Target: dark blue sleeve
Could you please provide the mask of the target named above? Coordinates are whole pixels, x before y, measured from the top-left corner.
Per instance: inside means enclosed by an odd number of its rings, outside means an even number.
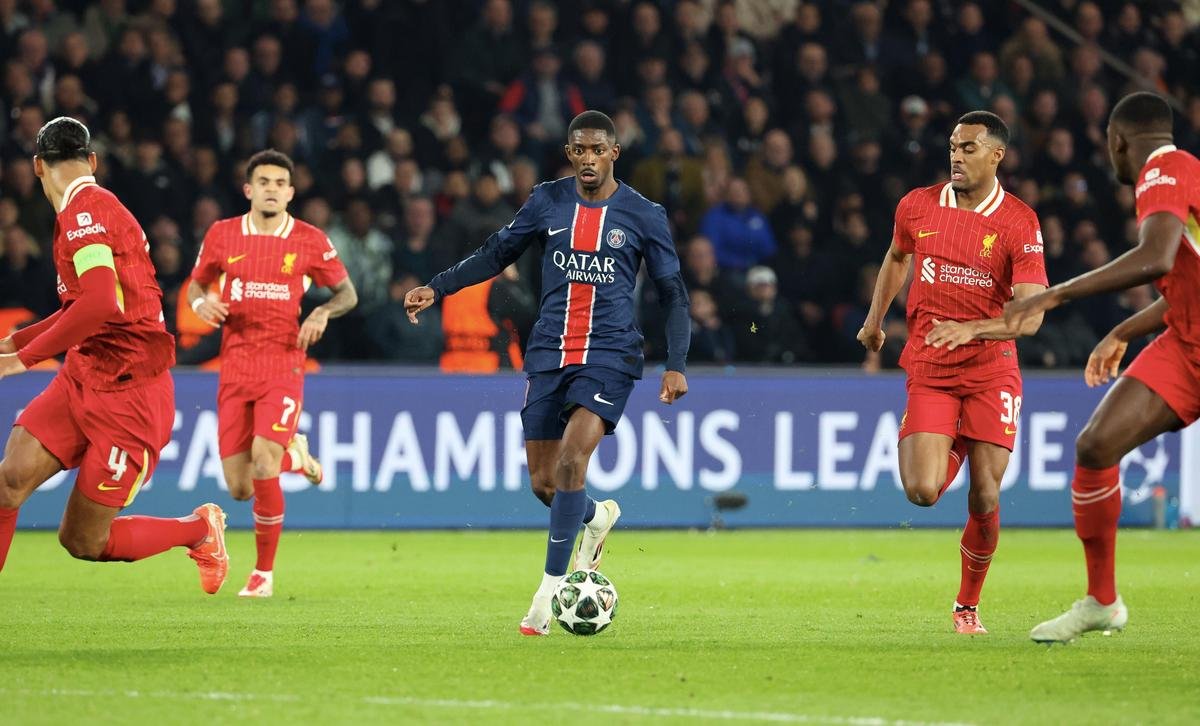
[[[676,273],[680,270],[680,264],[675,248],[665,210],[663,206],[654,203],[646,217],[642,255],[643,253],[649,275],[654,280]]]
[[[689,350],[691,337],[691,327],[689,313],[689,299],[682,276],[677,270],[674,274],[663,277],[653,278],[661,307],[666,308],[666,334],[668,349],[667,369],[684,373],[686,368],[686,358]]]
[[[470,256],[435,276],[428,284],[434,291],[438,300],[466,288],[492,278],[518,259],[543,229],[542,210],[544,193],[536,186],[530,196],[511,222],[494,233]]]

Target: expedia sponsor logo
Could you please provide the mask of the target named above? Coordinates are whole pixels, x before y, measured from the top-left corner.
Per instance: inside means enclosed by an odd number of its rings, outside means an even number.
[[[583,253],[569,252],[555,250],[552,257],[554,265],[563,272],[568,281],[595,284],[611,284],[615,282],[615,258]]]
[[[63,282],[60,275],[58,275],[56,281],[56,290],[59,295],[63,295],[67,294],[68,290],[67,286]]]
[[[106,228],[101,223],[95,223],[78,229],[67,231],[66,236],[68,240],[73,240],[90,235],[99,234],[107,234]],[[81,217],[85,215],[77,215]]]
[[[1023,248],[1024,253],[1031,253],[1042,254],[1044,250],[1044,244],[1041,230],[1040,229],[1035,232],[1036,238],[1036,243],[1032,244],[1025,244]]]
[[[1171,176],[1162,174],[1161,169],[1156,167],[1147,171],[1144,176],[1144,181],[1135,188],[1135,196],[1140,196],[1143,192],[1152,187],[1160,185],[1164,185],[1176,186],[1177,182],[1176,178]]]

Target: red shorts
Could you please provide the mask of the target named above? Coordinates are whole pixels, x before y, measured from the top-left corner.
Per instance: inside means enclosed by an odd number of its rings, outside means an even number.
[[[47,388],[30,402],[15,422],[23,427],[68,469],[79,468],[75,487],[88,499],[111,508],[128,506],[152,474],[159,460],[160,450],[169,442],[175,417],[174,383],[168,370],[138,386],[116,391],[96,391],[61,370]]]
[[[948,377],[911,377],[907,379],[908,401],[899,429],[900,438],[915,433],[939,433],[952,438],[961,437],[993,444],[1012,450],[1015,443],[1022,398],[1022,381],[1018,369],[1011,369]]]
[[[249,382],[220,383],[218,391],[219,450],[222,458],[250,450],[253,438],[258,436],[286,447],[296,432],[303,402],[303,377],[265,383]]]
[[[1183,344],[1172,330],[1168,330],[1152,341],[1134,360],[1123,374],[1144,384],[1163,400],[1182,421],[1185,427],[1200,419],[1200,364]]]

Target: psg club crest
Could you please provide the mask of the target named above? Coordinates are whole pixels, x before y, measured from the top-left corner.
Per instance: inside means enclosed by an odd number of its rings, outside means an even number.
[[[610,230],[607,236],[607,242],[609,246],[615,249],[623,246],[626,241],[626,234],[620,229],[615,228]]]

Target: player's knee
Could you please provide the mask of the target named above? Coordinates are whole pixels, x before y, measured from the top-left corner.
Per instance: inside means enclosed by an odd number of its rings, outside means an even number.
[[[941,487],[940,483],[924,482],[919,482],[913,483],[905,482],[904,487],[905,493],[910,502],[918,506],[926,507],[933,506],[937,501],[939,497],[939,492]]]
[[[0,508],[17,508],[24,502],[21,493],[23,489],[19,476],[12,464],[6,459],[0,462]]]
[[[73,531],[59,529],[59,541],[63,548],[74,558],[84,560],[95,561],[101,558],[107,542],[107,537],[102,539]]]
[[[252,498],[254,493],[252,483],[248,481],[229,481],[229,492],[232,498],[238,501],[246,501]]]
[[[1103,436],[1093,427],[1089,425],[1083,429],[1076,440],[1076,462],[1083,467],[1097,469],[1106,468],[1119,463],[1119,457],[1114,461],[1108,445]]]
[[[531,475],[531,489],[534,495],[547,507],[551,506],[553,499],[555,490],[553,478],[539,473],[536,475]]]
[[[253,458],[251,465],[251,474],[254,479],[260,480],[273,478],[279,476],[280,470],[280,464],[273,459],[275,458],[268,456],[262,456]]]

